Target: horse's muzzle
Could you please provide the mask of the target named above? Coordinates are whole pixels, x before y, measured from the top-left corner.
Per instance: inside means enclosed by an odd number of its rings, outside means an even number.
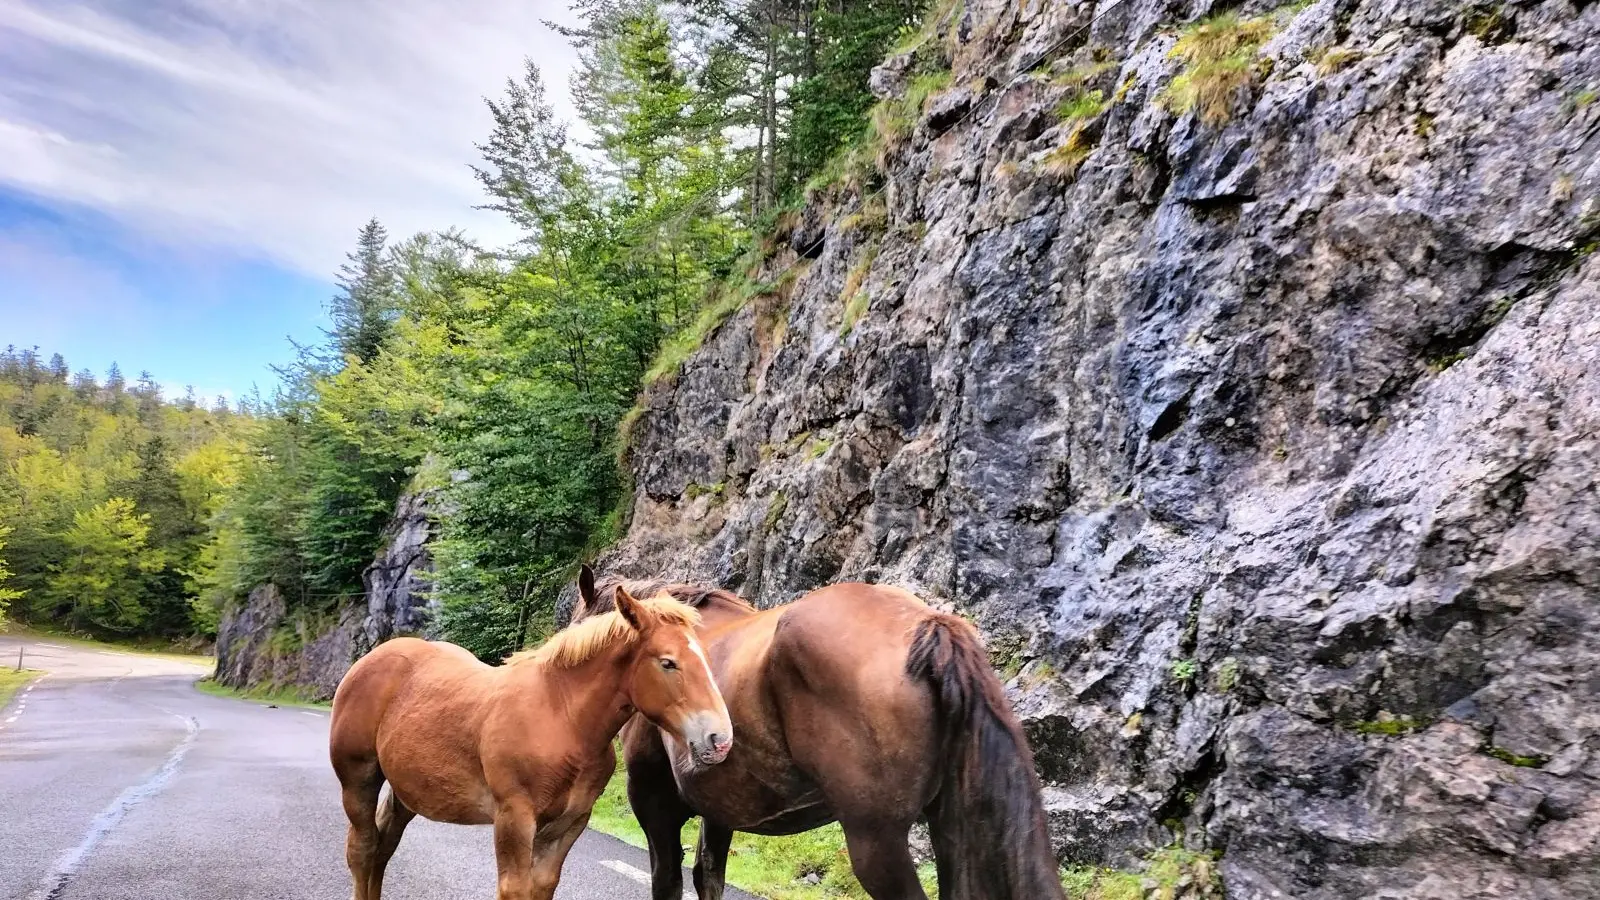
[[[716,765],[724,761],[732,748],[733,738],[731,724],[724,719],[713,718],[708,716],[694,722],[686,729],[685,739],[695,763],[702,766]]]
[[[692,743],[691,747],[697,762],[702,765],[715,765],[724,761],[730,752],[732,745],[731,736],[718,733],[712,733],[707,735],[703,743]]]

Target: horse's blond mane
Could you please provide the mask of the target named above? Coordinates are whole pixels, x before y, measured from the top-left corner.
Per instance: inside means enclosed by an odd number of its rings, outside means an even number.
[[[506,658],[507,665],[536,662],[550,668],[564,669],[582,665],[606,650],[620,644],[633,643],[640,633],[617,612],[609,612],[583,621],[560,631],[539,647],[521,651]],[[701,621],[698,611],[668,596],[663,595],[650,599],[637,601],[647,620],[658,624],[694,627]]]

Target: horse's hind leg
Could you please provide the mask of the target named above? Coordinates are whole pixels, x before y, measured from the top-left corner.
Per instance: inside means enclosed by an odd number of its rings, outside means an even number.
[[[350,766],[336,766],[336,773],[341,781],[343,808],[350,822],[347,838],[346,857],[354,885],[354,900],[376,900],[376,895],[370,893],[368,888],[379,839],[376,819],[377,807],[383,777],[374,760],[365,764]]]
[[[908,846],[909,824],[874,822],[842,822],[853,872],[867,893],[875,900],[928,900],[918,877]]]
[[[406,827],[415,816],[414,812],[404,805],[394,794],[392,788],[380,801],[376,812],[377,844],[370,864],[368,878],[368,900],[381,900],[383,882],[386,868],[398,845]]]

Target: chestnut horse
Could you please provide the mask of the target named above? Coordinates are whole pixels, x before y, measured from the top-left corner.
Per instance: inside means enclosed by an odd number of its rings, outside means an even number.
[[[636,712],[686,748],[685,767],[714,766],[728,754],[733,736],[729,716],[693,630],[699,614],[668,597],[640,601],[618,589],[614,611],[566,629],[540,648],[514,655],[501,667],[487,666],[458,646],[403,637],[385,642],[355,664],[338,687],[331,712],[330,753],[350,823],[346,855],[354,881],[354,900],[380,900],[384,870],[410,820],[416,815],[455,824],[493,824],[499,900],[549,900],[554,894],[563,861],[615,768],[614,737]],[[579,579],[592,594],[592,573],[585,569]],[[390,789],[380,803],[380,789],[386,781]]]
[[[700,633],[740,740],[725,762],[713,768],[697,767],[682,738],[636,718],[622,730],[630,803],[649,839],[654,900],[678,900],[682,887],[682,827],[694,816],[703,818],[693,875],[701,900],[721,900],[732,831],[771,835],[794,834],[838,820],[844,831],[853,872],[874,900],[926,900],[908,848],[908,831],[922,817],[929,823],[943,900],[1064,900],[1046,828],[1039,784],[1030,752],[974,627],[959,617],[939,613],[903,589],[848,582],[819,589],[785,606],[759,612],[731,592],[701,586],[604,579],[597,593],[581,592],[573,621],[609,611],[631,591],[669,594],[701,612]]]

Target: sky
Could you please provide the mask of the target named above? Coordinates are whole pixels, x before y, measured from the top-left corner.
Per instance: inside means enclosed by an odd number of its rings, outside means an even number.
[[[457,226],[491,246],[515,237],[499,215],[472,208],[484,200],[469,168],[492,124],[482,98],[499,95],[527,57],[540,64],[559,114],[573,118],[565,88],[576,53],[541,20],[571,21],[561,0],[0,0],[0,343],[63,353],[71,367],[101,374],[115,360],[130,379],[146,369],[173,395],[192,385],[202,397],[237,397],[276,382],[269,365],[292,359],[291,337],[303,343],[319,339],[335,274],[363,222],[376,216],[394,237]]]

